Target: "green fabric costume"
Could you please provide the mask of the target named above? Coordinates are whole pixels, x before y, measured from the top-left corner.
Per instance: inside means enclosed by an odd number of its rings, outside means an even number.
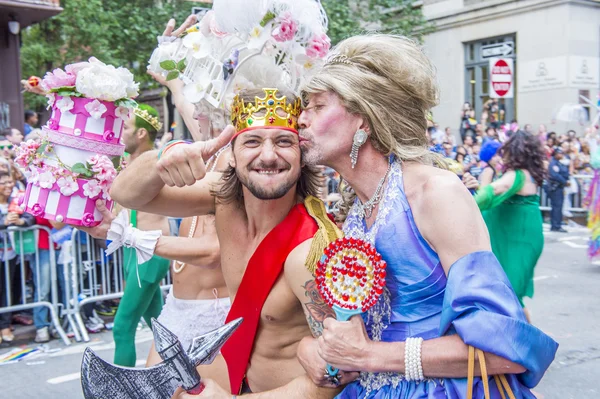
[[[134,367],[136,362],[135,337],[138,322],[142,316],[150,327],[152,317],[157,318],[162,310],[163,299],[159,284],[169,270],[170,261],[158,256],[154,256],[148,261],[139,266],[139,283],[136,270],[137,264],[137,257],[135,249],[123,247],[124,274],[126,283],[124,293],[119,305],[114,321],[113,334],[115,345],[114,363],[121,366]],[[137,211],[130,210],[130,222],[133,226],[137,228]]]
[[[516,194],[525,184],[526,174],[522,171],[517,169],[515,180],[511,188],[507,192],[494,196],[492,185],[488,185],[480,188],[476,194],[475,199],[481,211],[489,232],[492,249],[506,273],[521,304],[523,306],[523,297],[532,297],[534,289],[533,284],[534,268],[543,250],[544,242],[541,212],[539,208],[539,195],[522,196]]]

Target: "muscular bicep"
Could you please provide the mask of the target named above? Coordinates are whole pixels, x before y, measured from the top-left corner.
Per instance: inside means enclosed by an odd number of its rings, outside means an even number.
[[[323,328],[323,321],[328,317],[335,317],[335,313],[324,301],[320,295],[313,275],[305,265],[305,262],[313,240],[307,240],[292,251],[288,257],[285,266],[285,277],[288,284],[302,305],[309,326],[314,337],[318,337],[322,334]]]
[[[154,198],[138,209],[144,212],[153,213],[173,217],[188,217],[200,215],[214,214],[215,210],[215,199],[210,190],[217,185],[221,176],[220,173],[208,173],[205,178],[197,182],[193,186],[177,187],[164,186]]]

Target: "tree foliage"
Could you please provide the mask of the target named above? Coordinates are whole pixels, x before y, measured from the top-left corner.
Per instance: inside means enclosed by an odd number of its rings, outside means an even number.
[[[105,63],[129,68],[144,88],[154,83],[145,72],[147,61],[156,45],[156,36],[160,35],[169,19],[174,17],[179,24],[188,16],[193,6],[202,6],[202,3],[179,0],[61,0],[63,12],[55,17],[27,28],[23,33],[21,55],[22,75],[26,78],[33,75],[43,77],[46,71],[95,56]],[[410,0],[321,0],[329,16],[329,34],[334,44],[349,36],[371,30],[415,36],[415,32],[423,34],[426,24],[419,7],[413,7]],[[45,98],[26,93],[25,101],[29,109],[39,109],[45,106]]]
[[[399,34],[415,38],[419,40],[426,34],[432,32],[432,27],[425,19],[422,13],[421,7],[416,5],[415,1],[410,0],[321,0],[329,18],[329,34],[333,45],[350,36],[370,31]]]
[[[145,73],[147,62],[156,44],[156,36],[161,34],[170,18],[175,18],[179,24],[190,14],[192,7],[203,5],[196,2],[177,0],[168,0],[161,2],[157,0],[129,0],[125,2],[121,0],[62,0],[61,5],[65,10],[57,16],[27,28],[22,35],[21,61],[22,75],[26,78],[33,75],[42,77],[46,72],[70,63],[86,60],[93,56],[108,64],[128,67],[134,74],[137,81],[142,82],[142,87],[152,83],[151,78]],[[25,102],[29,108],[39,109],[45,105],[45,98],[26,93]]]

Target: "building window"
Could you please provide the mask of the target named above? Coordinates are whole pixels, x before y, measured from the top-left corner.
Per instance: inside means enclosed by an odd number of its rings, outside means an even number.
[[[489,107],[490,91],[490,81],[489,58],[513,58],[516,72],[516,47],[515,34],[505,36],[483,39],[473,42],[465,43],[465,101],[470,102],[475,112],[477,121],[481,121],[482,113]],[[508,122],[516,118],[516,103],[515,98],[510,99],[498,99],[498,106],[502,112],[495,112],[494,117],[499,119],[494,122],[494,125],[498,125]],[[490,115],[488,115],[487,124],[490,125]],[[513,86],[515,83],[513,74]]]

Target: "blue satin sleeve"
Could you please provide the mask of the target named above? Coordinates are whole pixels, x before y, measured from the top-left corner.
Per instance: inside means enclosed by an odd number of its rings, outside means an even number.
[[[443,304],[440,326],[440,335],[447,335],[456,332],[466,344],[471,345],[482,350],[502,357],[520,365],[528,370],[518,376],[519,381],[529,388],[536,386],[554,359],[558,346],[556,342],[537,328],[528,323],[522,309],[505,273],[494,254],[488,251],[470,253],[457,261],[450,267]]]

